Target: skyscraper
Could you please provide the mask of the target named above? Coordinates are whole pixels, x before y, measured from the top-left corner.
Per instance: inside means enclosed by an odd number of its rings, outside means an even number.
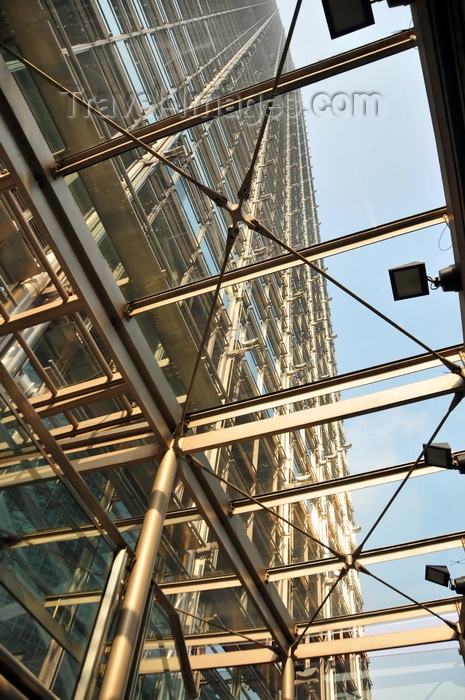
[[[48,688],[60,698],[280,698],[371,697],[368,664],[364,650],[312,653],[311,644],[363,637],[362,604],[351,496],[343,484],[348,477],[344,429],[337,408],[339,390],[328,292],[302,100],[281,77],[290,74],[293,88],[310,79],[294,69],[275,2],[158,0],[20,0],[3,4],[1,250],[2,495],[1,629],[10,681],[27,695],[27,682],[46,698]],[[14,666],[14,657],[36,675],[39,683]],[[386,40],[386,52],[401,44],[398,38]]]

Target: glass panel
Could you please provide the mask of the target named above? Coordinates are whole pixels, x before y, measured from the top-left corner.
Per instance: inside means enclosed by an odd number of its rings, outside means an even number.
[[[0,586],[0,595],[3,614],[0,623],[2,644],[30,670],[37,675],[39,674],[49,646],[51,638],[46,632],[19,604],[7,590]]]
[[[465,686],[465,681],[463,673],[463,663],[455,644],[450,648],[444,648],[438,645],[429,645],[396,651],[378,652],[369,654],[370,664],[370,678],[372,685],[372,700],[390,700],[394,695],[400,700],[441,700],[444,696],[451,700],[459,700],[463,697]]]

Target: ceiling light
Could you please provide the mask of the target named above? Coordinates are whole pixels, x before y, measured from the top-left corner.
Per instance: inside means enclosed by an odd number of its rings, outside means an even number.
[[[323,7],[331,38],[333,39],[374,24],[374,18],[370,0],[322,0]]]

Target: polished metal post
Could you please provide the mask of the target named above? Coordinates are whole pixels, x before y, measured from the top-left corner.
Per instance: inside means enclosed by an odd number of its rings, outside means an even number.
[[[282,700],[295,700],[295,671],[294,660],[290,652],[288,656],[283,663],[282,682]]]
[[[135,564],[130,574],[126,591],[124,597],[115,636],[109,656],[98,700],[123,700],[128,682],[134,650],[136,649],[146,602],[162,532],[163,525],[176,473],[177,464],[176,455],[171,446],[163,457],[159,466],[137,545]]]

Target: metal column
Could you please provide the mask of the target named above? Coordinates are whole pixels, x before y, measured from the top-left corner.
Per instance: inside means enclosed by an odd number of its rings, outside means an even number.
[[[283,663],[282,684],[282,700],[295,700],[295,671],[294,660],[291,654],[290,654]]]
[[[171,446],[163,458],[158,469],[136,549],[136,561],[129,577],[115,636],[109,656],[98,700],[123,700],[128,682],[134,650],[136,649],[146,602],[162,532],[163,524],[176,474],[177,462],[174,450]]]

